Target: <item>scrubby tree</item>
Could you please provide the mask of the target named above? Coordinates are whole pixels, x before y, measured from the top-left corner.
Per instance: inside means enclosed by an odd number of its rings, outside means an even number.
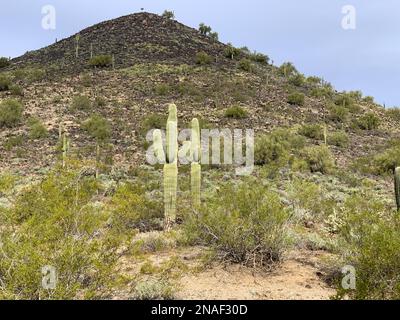
[[[173,11],[171,11],[165,10],[162,15],[162,17],[166,18],[167,19],[171,20],[175,19],[175,15]]]

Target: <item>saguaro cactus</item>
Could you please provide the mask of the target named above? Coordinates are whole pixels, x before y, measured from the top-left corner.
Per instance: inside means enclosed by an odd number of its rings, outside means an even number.
[[[176,202],[177,196],[178,174],[178,167],[177,163],[178,155],[178,143],[177,138],[178,134],[177,123],[177,110],[175,105],[171,104],[169,107],[169,116],[167,124],[166,143],[167,141],[167,161],[164,166],[164,197],[165,215],[165,219],[164,226],[165,230],[169,230],[174,222],[176,218]]]
[[[76,54],[76,58],[78,58],[79,54],[79,46],[80,36],[78,33],[75,38],[76,43],[75,48]]]
[[[192,161],[191,168],[191,182],[192,204],[195,209],[200,207],[201,203],[201,172],[200,157],[201,153],[200,132],[200,128],[198,119],[193,119],[191,125],[192,125],[191,148],[191,155]]]
[[[400,167],[399,167],[395,169],[394,177],[395,183],[395,193],[397,208],[398,212],[400,212]]]
[[[328,130],[327,125],[325,122],[323,129],[324,141],[325,145],[329,144],[328,143]]]
[[[67,158],[67,154],[69,150],[69,144],[70,146],[69,140],[66,133],[64,131],[63,138],[62,156],[62,167],[64,168],[66,164]]]

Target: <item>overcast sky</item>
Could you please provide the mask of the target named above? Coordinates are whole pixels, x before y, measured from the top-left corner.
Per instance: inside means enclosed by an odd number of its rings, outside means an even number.
[[[365,95],[372,95],[379,102],[388,106],[400,106],[400,91],[397,87],[400,83],[400,0],[256,0],[204,0],[200,1],[182,0],[79,0],[13,0],[2,0],[0,15],[0,56],[16,57],[30,50],[34,50],[53,43],[56,38],[61,39],[77,32],[84,28],[99,22],[139,11],[143,8],[147,12],[160,13],[165,9],[173,10],[178,21],[196,28],[201,21],[209,25],[219,33],[221,42],[231,42],[237,46],[247,46],[251,49],[268,54],[277,66],[285,61],[292,61],[299,70],[307,75],[318,75],[329,81],[339,90],[362,90]],[[56,30],[46,30],[42,28],[42,9],[43,5],[53,5],[56,10]],[[342,20],[347,15],[342,13],[342,7],[351,4],[356,10],[355,29],[343,29]]]

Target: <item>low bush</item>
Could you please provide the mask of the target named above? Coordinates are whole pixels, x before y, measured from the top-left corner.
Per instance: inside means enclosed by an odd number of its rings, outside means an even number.
[[[328,144],[339,147],[344,148],[348,146],[349,144],[349,138],[345,131],[339,131],[337,132],[335,132],[328,134]]]
[[[228,108],[225,112],[225,117],[229,118],[238,119],[242,119],[247,117],[248,115],[246,110],[239,106],[235,106]]]
[[[10,62],[8,58],[4,57],[0,57],[0,69],[3,68],[4,68],[10,65]]]
[[[324,136],[324,130],[322,126],[317,124],[311,124],[309,125],[304,125],[299,129],[298,133],[301,135],[311,139],[322,140]]]
[[[288,62],[284,63],[279,67],[279,73],[284,76],[287,77],[289,77],[294,76],[298,74],[298,72],[294,65],[292,63]]]
[[[251,72],[253,70],[253,66],[251,60],[247,58],[243,58],[239,63],[238,65],[239,69],[247,72]]]
[[[242,54],[241,49],[237,48],[230,44],[228,44],[224,51],[224,53],[225,57],[226,57],[233,60],[238,58]]]
[[[334,105],[329,108],[330,113],[329,115],[329,119],[334,122],[340,123],[344,123],[348,120],[349,114],[348,108],[345,107],[340,105]]]
[[[170,92],[171,88],[168,84],[163,83],[161,84],[156,85],[155,89],[155,93],[160,96],[164,96],[168,94]]]
[[[268,64],[269,60],[269,57],[266,55],[261,53],[253,52],[255,53],[250,53],[248,57],[252,61],[263,64]]]
[[[305,95],[299,92],[296,92],[289,95],[287,101],[289,104],[294,105],[303,106],[305,101]]]
[[[359,128],[363,130],[374,130],[378,128],[380,123],[380,120],[374,113],[370,112],[361,117],[355,121],[355,125]]]
[[[245,182],[238,186],[226,185],[221,191],[208,201],[207,206],[203,207],[199,215],[190,214],[184,221],[184,234],[188,243],[210,246],[216,250],[221,258],[236,263],[242,263],[254,267],[271,268],[275,263],[280,261],[288,245],[287,226],[289,217],[289,213],[282,204],[278,195],[272,192],[262,185],[250,183],[251,187]]]
[[[315,172],[319,172],[325,174],[331,173],[335,166],[334,163],[333,157],[328,147],[323,145],[319,146],[315,146],[307,147],[302,151],[302,156],[307,163],[310,171],[314,173]]]
[[[21,103],[19,101],[10,99],[3,101],[0,105],[0,127],[13,127],[17,125],[21,122],[23,113],[23,107]]]
[[[111,126],[107,119],[106,119],[101,116],[96,114],[91,117],[82,124],[82,128],[93,138],[97,140],[95,141],[102,142],[106,141],[111,137],[112,133]]]
[[[299,87],[304,85],[306,80],[303,74],[297,74],[292,76],[288,79],[289,83],[295,86],[299,86]]]
[[[213,59],[212,57],[205,52],[199,52],[196,56],[196,63],[200,65],[208,65],[212,63]]]
[[[11,81],[8,77],[4,75],[0,75],[0,91],[7,91],[9,90],[11,85]]]
[[[92,67],[96,67],[103,68],[112,66],[112,56],[110,55],[99,55],[94,57],[89,60],[89,65]]]
[[[76,95],[78,96],[73,97],[72,102],[72,109],[82,111],[87,111],[91,109],[91,102],[89,98],[85,96],[80,95]]]
[[[12,95],[17,96],[22,96],[24,95],[22,87],[18,85],[13,84],[13,85],[10,86],[9,89]]]
[[[29,130],[29,136],[30,138],[35,140],[44,138],[48,136],[48,131],[47,129],[40,120],[40,119],[35,118],[31,118],[28,120]]]

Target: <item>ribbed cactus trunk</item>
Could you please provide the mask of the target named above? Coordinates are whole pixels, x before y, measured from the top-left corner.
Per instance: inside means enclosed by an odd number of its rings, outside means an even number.
[[[192,200],[192,204],[195,209],[199,208],[201,204],[201,170],[200,159],[201,151],[200,132],[200,128],[198,119],[193,119],[192,122],[191,151],[192,162],[191,167],[191,186]]]
[[[400,212],[400,167],[399,167],[395,169],[395,178],[394,176],[395,184],[395,194],[397,207],[397,211]]]
[[[172,104],[169,107],[169,116],[167,124],[166,138],[167,146],[166,145],[167,153],[167,162],[164,166],[164,199],[165,215],[164,228],[166,231],[170,230],[176,219],[176,204],[177,196],[178,174],[178,167],[177,163],[178,157],[178,146],[177,111],[176,106]]]

